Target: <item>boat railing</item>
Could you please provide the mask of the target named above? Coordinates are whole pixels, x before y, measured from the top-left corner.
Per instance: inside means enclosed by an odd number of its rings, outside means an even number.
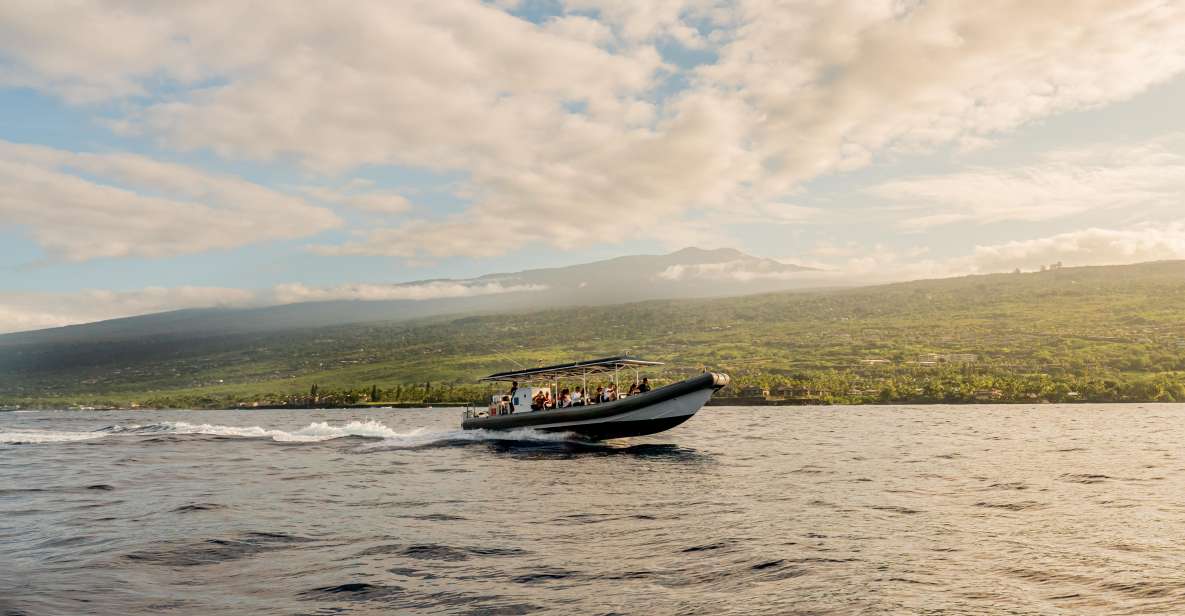
[[[464,418],[467,419],[500,415],[519,414],[529,412],[542,412],[587,406],[593,406],[623,400],[630,396],[622,392],[615,399],[597,402],[595,401],[587,401],[558,409],[554,407],[550,407],[543,409],[520,408],[513,412],[508,404],[502,407],[495,413],[491,413],[491,409],[489,405],[483,402],[475,402],[467,403],[464,408]]]

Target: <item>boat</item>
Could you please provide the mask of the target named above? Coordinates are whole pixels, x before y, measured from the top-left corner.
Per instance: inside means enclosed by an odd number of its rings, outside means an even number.
[[[673,428],[688,420],[698,412],[716,391],[728,385],[730,379],[727,374],[708,372],[645,392],[620,397],[616,400],[555,408],[532,409],[532,401],[541,394],[556,400],[562,384],[581,385],[586,393],[590,379],[611,379],[616,390],[623,372],[628,375],[632,369],[634,382],[639,383],[640,370],[660,366],[662,362],[648,361],[629,356],[618,356],[577,362],[497,373],[480,379],[481,382],[502,382],[511,384],[506,393],[493,395],[488,405],[477,404],[466,407],[462,425],[464,430],[506,431],[522,429],[570,433],[586,440],[602,440],[654,434]]]

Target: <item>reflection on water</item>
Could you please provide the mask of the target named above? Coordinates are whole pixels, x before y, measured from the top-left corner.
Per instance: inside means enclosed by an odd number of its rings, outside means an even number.
[[[601,443],[588,443],[575,440],[555,442],[499,440],[486,441],[480,445],[494,452],[530,459],[541,459],[619,456],[631,457],[643,459],[662,459],[666,460],[703,463],[711,460],[711,455],[699,453],[694,449],[673,444],[651,443],[620,445]],[[473,446],[477,444],[470,442],[466,445]]]
[[[2,414],[0,424],[0,614],[299,614],[427,612],[461,614],[589,613],[770,614],[1173,614],[1185,612],[1185,501],[1185,405],[1044,407],[710,408],[674,431],[645,438],[594,444],[533,432],[503,434],[459,431],[457,410],[175,412]]]

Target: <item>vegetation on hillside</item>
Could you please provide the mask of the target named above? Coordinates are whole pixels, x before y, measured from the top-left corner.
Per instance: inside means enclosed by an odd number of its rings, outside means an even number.
[[[648,374],[662,383],[707,369],[728,371],[734,378],[733,394],[747,388],[771,389],[771,394],[834,403],[874,403],[1084,401],[1185,401],[1185,262],[1167,262],[1129,266],[1059,269],[1041,273],[1007,274],[906,283],[843,291],[786,293],[711,300],[654,301],[617,306],[558,309],[529,313],[439,318],[409,322],[360,324],[259,334],[211,335],[194,338],[157,337],[95,344],[0,345],[0,404],[40,405],[89,404],[194,407],[276,404],[395,402],[442,402],[480,399],[493,390],[474,383],[478,376],[515,367],[626,353],[669,362],[667,367]]]

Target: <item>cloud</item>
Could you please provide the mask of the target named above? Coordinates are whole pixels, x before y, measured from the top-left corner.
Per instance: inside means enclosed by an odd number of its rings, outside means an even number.
[[[498,282],[483,283],[460,281],[429,281],[425,282],[393,285],[352,284],[329,287],[311,287],[298,283],[277,285],[273,291],[274,302],[282,304],[313,301],[346,300],[413,300],[418,301],[436,299],[470,297],[518,292],[531,292],[545,290],[545,285],[504,285]]]
[[[1059,261],[1066,266],[1110,265],[1185,258],[1185,220],[1168,224],[1120,229],[1091,228],[1028,240],[976,246],[968,253],[947,258],[932,258],[924,248],[898,250],[881,245],[867,246],[822,244],[824,250],[815,252],[831,260],[806,263],[817,271],[794,271],[788,262],[804,263],[799,258],[728,261],[684,266],[671,266],[658,275],[665,280],[686,281],[691,280],[745,282],[768,280],[794,280],[804,288],[831,285],[858,285],[1011,271],[1017,268],[1030,271]],[[547,286],[483,280],[437,280],[387,285],[360,283],[321,287],[292,282],[261,291],[211,287],[150,288],[123,292],[89,290],[73,293],[26,293],[0,292],[0,332],[22,331],[186,308],[256,306],[316,301],[349,300],[369,301],[392,300],[416,301],[544,291]]]
[[[242,180],[128,154],[88,154],[0,141],[0,226],[15,225],[29,228],[32,236],[50,257],[74,262],[106,257],[163,257],[234,247],[271,240],[305,237],[341,224],[331,211],[311,206],[299,199]]]
[[[1030,240],[976,247],[970,261],[976,271],[987,272],[1007,271],[1016,268],[1030,270],[1041,266],[1060,262],[1067,266],[1125,264],[1151,261],[1185,259],[1185,221],[1158,227],[1149,227],[1119,230],[1092,228]]]
[[[395,192],[374,190],[369,188],[369,183],[356,181],[339,187],[315,186],[303,186],[298,189],[311,198],[321,202],[337,204],[368,212],[380,214],[395,214],[405,212],[411,208],[411,203],[407,198]]]
[[[821,263],[809,264],[827,271],[803,273],[808,279],[830,281],[835,284],[856,285],[1008,272],[1015,270],[1034,271],[1043,266],[1060,263],[1067,267],[1129,264],[1153,261],[1185,259],[1185,220],[1155,226],[1145,225],[1120,229],[1090,228],[1025,240],[975,246],[970,252],[943,258],[930,256],[925,248],[895,249],[880,245],[869,247],[824,245],[824,256],[832,258]]]
[[[673,281],[690,280],[723,281],[745,282],[757,280],[792,280],[797,279],[806,280],[811,278],[816,272],[805,271],[770,259],[746,259],[721,262],[686,265],[671,265],[658,274],[660,278]]]
[[[692,230],[696,217],[753,212],[756,204],[779,203],[809,179],[864,166],[887,152],[917,152],[948,144],[977,144],[1041,118],[1124,100],[1185,71],[1185,5],[1157,0],[1083,0],[1070,9],[1055,0],[834,2],[751,0],[736,3],[573,0],[560,17],[539,26],[479,2],[238,3],[128,4],[92,0],[69,4],[9,2],[0,7],[0,83],[36,88],[75,101],[121,101],[115,124],[123,131],[155,137],[171,148],[209,150],[229,159],[295,160],[314,173],[334,175],[364,166],[397,165],[461,175],[470,207],[459,213],[418,214],[390,227],[366,232],[342,245],[318,247],[321,254],[379,254],[411,258],[500,255],[522,244],[498,238],[522,237],[560,248],[663,237],[672,225]],[[664,61],[657,48],[671,41],[701,50],[706,63],[690,68]],[[393,200],[370,204],[373,209],[400,211],[406,204]],[[915,217],[923,227],[950,219]],[[979,216],[1014,215],[980,207]]]
[[[1057,219],[1095,210],[1151,211],[1156,209],[1180,207],[1185,188],[1185,158],[1180,147],[1182,136],[1177,135],[1143,144],[1127,145],[1105,144],[1083,149],[1059,151],[1045,155],[1037,164],[1011,169],[981,168],[958,173],[894,180],[877,185],[869,190],[871,194],[898,203],[906,214],[900,225],[913,230],[958,222],[1041,221]]]
[[[720,51],[720,60],[697,71],[706,84],[735,89],[754,112],[753,150],[768,167],[763,189],[777,193],[822,173],[861,166],[886,149],[914,151],[952,142],[981,139],[1060,112],[1088,108],[1130,97],[1185,70],[1185,7],[1151,0],[1123,3],[1088,1],[1075,3],[1073,10],[1056,1],[1008,0],[973,5],[953,0],[925,2],[793,2],[777,7],[773,1],[741,2],[740,25]]]
[[[232,288],[183,286],[170,288],[152,287],[130,291],[86,290],[67,293],[34,293],[0,292],[0,333],[31,330],[190,308],[263,306],[304,302],[342,300],[374,301],[385,300],[419,301],[437,299],[473,297],[509,293],[543,291],[547,286],[535,284],[506,284],[496,281],[436,280],[432,281],[384,285],[359,283],[320,287],[296,283],[281,284],[262,291]]]
[[[47,328],[187,308],[199,308],[248,305],[255,301],[255,293],[246,290],[227,288],[183,286],[174,288],[150,287],[141,290],[120,292],[105,290],[87,290],[70,293],[26,293],[0,292],[0,333]]]
[[[706,46],[707,41],[692,22],[709,19],[713,8],[711,2],[679,0],[653,0],[646,2],[637,2],[629,0],[570,0],[564,5],[567,11],[594,11],[603,22],[615,29],[621,41],[627,44],[635,44],[656,39],[668,39],[676,41],[689,48],[698,49]]]

